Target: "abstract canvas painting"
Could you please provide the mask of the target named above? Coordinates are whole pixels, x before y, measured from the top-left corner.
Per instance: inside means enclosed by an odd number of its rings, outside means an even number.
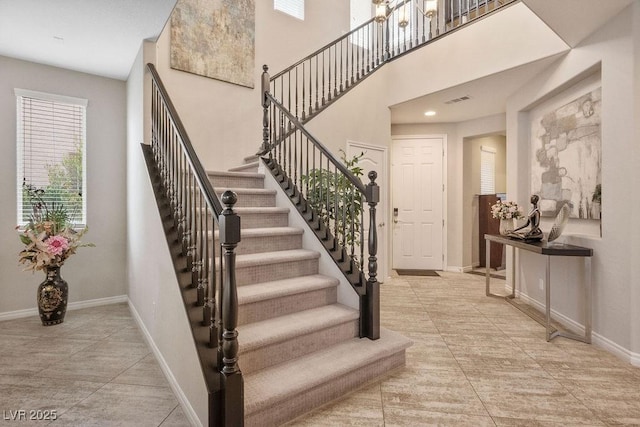
[[[236,84],[253,88],[255,71],[254,61],[255,47],[255,0],[179,0],[171,18],[171,35],[170,64],[172,68]]]
[[[566,103],[551,108],[532,116],[531,129],[531,169],[532,173],[531,192],[540,196],[540,208],[542,216],[556,216],[565,204],[569,205],[571,218],[595,219],[599,217],[599,206],[592,201],[597,186],[601,183],[601,86]]]

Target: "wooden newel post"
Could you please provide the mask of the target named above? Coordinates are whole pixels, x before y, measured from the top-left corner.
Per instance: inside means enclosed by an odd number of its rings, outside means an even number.
[[[224,280],[222,284],[223,293],[222,300],[222,351],[223,357],[222,378],[224,393],[224,426],[242,426],[244,422],[244,395],[242,374],[238,366],[238,334],[237,330],[238,316],[238,303],[235,273],[235,249],[241,238],[240,233],[240,217],[233,211],[233,207],[237,201],[237,195],[228,189],[222,196],[222,202],[225,207],[219,219],[220,242],[223,249],[224,269]]]
[[[263,113],[263,141],[259,151],[257,154],[259,155],[263,155],[270,151],[269,136],[269,113],[270,101],[267,95],[269,92],[270,81],[270,77],[268,73],[268,66],[263,64],[263,70],[261,84],[261,90]]]
[[[368,263],[368,269],[369,275],[366,285],[366,294],[367,298],[365,308],[365,335],[372,340],[380,338],[380,307],[379,284],[377,280],[377,238],[376,215],[376,206],[379,201],[380,188],[375,181],[377,174],[374,170],[367,174],[371,182],[367,183],[365,197],[370,209],[370,219],[368,241],[368,250],[369,254]]]

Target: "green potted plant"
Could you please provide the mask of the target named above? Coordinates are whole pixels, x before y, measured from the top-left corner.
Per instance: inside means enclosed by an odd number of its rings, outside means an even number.
[[[363,209],[363,201],[361,195],[345,175],[338,171],[334,172],[324,169],[312,169],[308,174],[301,177],[303,184],[308,187],[307,200],[313,209],[331,230],[337,230],[336,238],[340,242],[350,246],[358,245],[360,241],[361,226],[360,220]],[[364,155],[364,151],[348,160],[344,151],[340,149],[342,162],[351,172],[355,177],[359,178],[365,173],[357,163]]]

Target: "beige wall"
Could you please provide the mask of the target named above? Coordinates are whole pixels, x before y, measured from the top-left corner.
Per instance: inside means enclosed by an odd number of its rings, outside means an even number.
[[[143,82],[149,85],[150,77],[145,78],[144,64],[154,60],[155,44],[147,42],[141,47],[127,82],[127,108],[128,112],[127,141],[127,223],[128,227],[127,258],[128,292],[130,303],[147,339],[151,341],[151,346],[172,387],[183,408],[184,413],[194,425],[207,425],[207,393],[200,365],[170,255],[140,144],[145,140],[145,112],[149,114],[148,104],[149,92],[145,94]]]
[[[528,111],[540,102],[571,86],[595,70],[601,69],[603,101],[602,106],[602,180],[604,192],[602,214],[602,237],[586,237],[575,233],[571,221],[560,241],[593,248],[593,325],[595,342],[629,358],[636,363],[640,363],[640,337],[636,326],[638,322],[637,308],[640,304],[638,288],[637,257],[640,226],[636,221],[629,221],[629,212],[633,212],[638,202],[638,194],[633,185],[639,182],[637,116],[639,101],[637,97],[638,71],[634,66],[638,59],[638,36],[637,29],[640,24],[639,2],[632,5],[539,76],[524,86],[507,101],[507,178],[510,198],[526,206],[530,190],[529,137],[529,122]],[[578,325],[583,323],[583,276],[579,260],[566,260],[552,261],[553,309]],[[526,253],[521,255],[522,267],[517,273],[522,292],[534,300],[542,301],[544,293],[538,286],[539,281],[544,279],[544,260],[540,257]]]
[[[197,152],[207,169],[222,169],[241,164],[243,158],[256,153],[262,141],[262,115],[260,87],[260,79],[263,64],[269,65],[271,74],[278,72],[349,30],[349,2],[341,0],[306,1],[305,20],[301,21],[273,9],[273,1],[256,1],[255,54],[255,87],[251,89],[171,69],[169,64],[170,44],[170,25],[166,26],[157,43],[157,68],[180,115]]]
[[[42,273],[31,274],[23,271],[17,260],[17,255],[22,246],[14,229],[17,220],[16,203],[16,101],[13,88],[19,88],[88,99],[87,116],[87,221],[89,231],[84,240],[95,243],[96,248],[82,248],[62,267],[62,275],[70,285],[69,303],[126,295],[125,255],[126,235],[125,151],[126,125],[125,82],[4,57],[0,58],[0,141],[3,154],[0,158],[0,248],[0,266],[2,298],[0,298],[0,314],[20,310],[36,308],[35,292],[38,284],[45,278]]]

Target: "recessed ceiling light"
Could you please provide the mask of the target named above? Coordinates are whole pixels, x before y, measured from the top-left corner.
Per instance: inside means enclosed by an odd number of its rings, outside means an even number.
[[[424,115],[429,117],[431,116],[435,116],[437,112],[429,110],[431,111],[426,111],[424,114]]]

